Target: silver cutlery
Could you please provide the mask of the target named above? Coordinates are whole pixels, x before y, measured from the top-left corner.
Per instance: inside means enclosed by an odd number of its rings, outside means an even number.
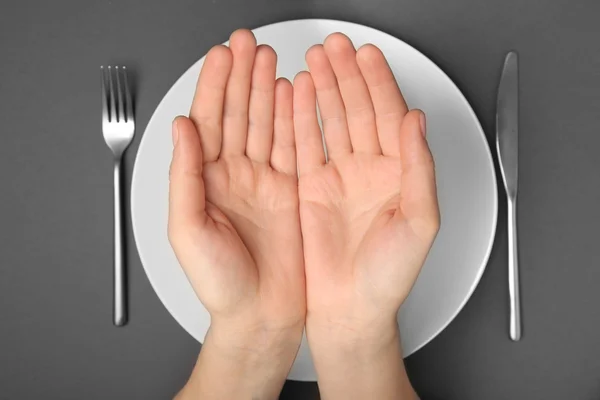
[[[128,84],[126,66],[121,68],[108,66],[107,68],[101,67],[102,111],[102,129],[104,138],[114,157],[114,271],[113,282],[114,286],[113,299],[113,322],[115,326],[123,326],[127,323],[126,290],[126,273],[123,240],[122,195],[122,176],[121,172],[122,158],[124,152],[134,137],[135,126],[131,94]]]
[[[510,336],[513,341],[518,341],[521,337],[521,319],[519,273],[517,223],[518,164],[518,109],[519,105],[518,88],[518,57],[516,52],[509,52],[506,57],[498,91],[496,122],[496,142],[499,161],[507,198],[508,210],[508,268],[510,307]]]

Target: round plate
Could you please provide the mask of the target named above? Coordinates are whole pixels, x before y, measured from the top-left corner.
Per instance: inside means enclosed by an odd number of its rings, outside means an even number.
[[[449,324],[467,301],[482,275],[490,253],[495,233],[497,213],[497,194],[495,174],[489,147],[475,114],[457,87],[437,66],[422,54],[397,38],[371,28],[347,22],[314,19],[283,22],[254,29],[258,43],[270,44],[278,54],[278,75],[291,79],[305,67],[304,54],[311,45],[322,42],[328,34],[339,31],[348,35],[357,47],[366,43],[376,44],[386,56],[410,107],[424,110],[428,118],[428,138],[436,164],[438,192],[442,219],[441,229],[419,278],[398,315],[404,354],[408,356],[429,342]],[[147,127],[138,151],[132,182],[132,214],[134,234],[143,266],[156,293],[170,313],[193,337],[202,343],[210,323],[209,314],[197,298],[176,259],[167,237],[169,167],[172,151],[170,125],[175,116],[188,114],[194,93],[197,78],[204,59],[201,59],[186,71],[166,94],[154,113]],[[304,339],[289,378],[296,380],[316,380],[308,345]]]

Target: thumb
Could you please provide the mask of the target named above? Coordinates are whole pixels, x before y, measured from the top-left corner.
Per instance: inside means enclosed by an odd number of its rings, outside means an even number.
[[[205,188],[202,175],[203,167],[203,155],[199,136],[195,127],[190,119],[180,116],[175,119],[172,124],[174,148],[170,172],[169,205],[169,233],[191,226],[204,226],[207,218],[205,211],[206,202],[205,197]]]
[[[401,202],[402,212],[409,222],[417,235],[424,239],[431,240],[435,237],[439,228],[440,219],[435,178],[435,171],[433,158],[426,140],[426,116],[421,110],[411,110],[404,118],[400,130],[400,146],[402,167],[401,190]]]

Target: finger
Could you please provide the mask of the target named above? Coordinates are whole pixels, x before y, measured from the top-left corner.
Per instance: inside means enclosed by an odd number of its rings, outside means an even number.
[[[228,47],[220,45],[212,48],[207,55],[200,73],[193,102],[190,111],[190,118],[195,125],[198,132],[202,132],[201,142],[204,153],[204,162],[211,162],[217,160],[221,147],[222,133],[223,107],[226,87],[232,65],[232,54]]]
[[[387,156],[400,156],[400,137],[399,132],[404,117],[408,111],[406,103],[402,95],[395,78],[382,52],[376,47],[370,44],[361,47],[357,53],[357,62],[367,84],[374,107],[379,141],[383,154]]]
[[[268,162],[270,157],[273,137],[274,109],[275,94],[274,93],[277,57],[275,52],[270,46],[262,45],[257,48],[252,75],[252,79],[249,104],[249,117],[248,136],[246,146],[246,153],[248,157],[257,162]]]
[[[328,158],[335,159],[343,154],[347,154],[352,152],[352,147],[349,134],[344,103],[341,96],[335,75],[328,58],[322,45],[316,45],[307,50],[306,59],[314,84],[322,123]]]
[[[275,88],[274,129],[273,142],[271,156],[271,164],[272,168],[280,172],[290,175],[297,176],[296,154],[294,132],[293,109],[293,89],[291,84],[286,78],[281,78],[276,81]]]
[[[223,135],[221,153],[223,155],[243,155],[245,150],[248,126],[249,99],[252,73],[256,49],[256,40],[253,34],[248,30],[237,30],[231,35],[229,44],[233,57],[233,63],[225,93],[225,97],[223,123]]]
[[[192,121],[184,117],[177,117],[173,123],[174,151],[170,171],[169,206],[169,235],[172,236],[174,232],[190,226],[199,227],[205,226],[206,219],[205,206],[205,190],[202,176],[203,166],[203,157],[200,137]]]
[[[402,170],[402,192],[401,204],[402,212],[410,222],[414,230],[425,239],[431,239],[437,232],[440,220],[437,197],[434,162],[425,137],[425,115],[419,110],[412,110],[404,117],[400,133],[400,142]]]
[[[304,71],[299,73],[294,79],[293,102],[293,114],[298,170],[300,177],[325,164],[325,158],[322,135],[318,122],[316,110],[316,95],[314,85],[311,76],[308,72]]]
[[[377,136],[374,110],[368,89],[356,60],[356,52],[350,39],[341,33],[334,33],[327,37],[323,45],[337,79],[338,84],[345,107],[348,126],[353,151],[374,154],[381,154],[381,150]]]

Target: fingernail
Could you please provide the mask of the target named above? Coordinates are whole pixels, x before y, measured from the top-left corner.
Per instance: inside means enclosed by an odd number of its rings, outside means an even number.
[[[420,124],[421,134],[424,136],[422,137],[426,137],[426,119],[425,114],[421,112],[420,117]]]
[[[176,118],[173,122],[172,127],[172,137],[173,145],[176,146],[179,138],[179,135],[178,122]]]

